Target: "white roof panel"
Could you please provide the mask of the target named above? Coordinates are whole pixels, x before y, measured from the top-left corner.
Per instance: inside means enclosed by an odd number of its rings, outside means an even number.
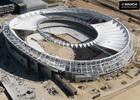
[[[125,30],[121,30],[119,25],[118,27],[117,24],[118,23],[113,23],[113,20],[103,23],[95,24],[91,24],[91,26],[95,28],[98,33],[98,37],[96,38],[94,43],[100,46],[114,50],[119,52],[120,51],[124,48],[125,48],[126,45],[128,41],[127,42],[128,38],[127,40],[128,37],[126,37],[126,33],[122,32]]]
[[[32,14],[32,15],[28,13],[24,15],[19,16],[21,17],[16,18],[13,20],[11,20],[15,22],[13,23],[12,24],[11,22],[10,27],[14,29],[27,30],[36,30],[37,29],[37,25],[38,21],[39,21],[46,18],[46,17],[39,14]],[[24,17],[25,15],[26,17],[27,18]]]

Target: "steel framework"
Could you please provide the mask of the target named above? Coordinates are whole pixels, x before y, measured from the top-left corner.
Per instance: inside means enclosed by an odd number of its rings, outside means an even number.
[[[35,60],[43,64],[47,67],[49,66],[49,67],[60,71],[64,71],[76,74],[89,75],[101,75],[113,72],[120,69],[133,59],[135,55],[138,48],[138,41],[136,36],[129,31],[128,30],[124,25],[117,20],[114,19],[108,16],[98,12],[86,9],[78,8],[58,8],[56,9],[47,9],[30,12],[27,13],[19,16],[9,22],[7,22],[3,23],[2,27],[2,31],[6,39],[22,52],[30,57]],[[55,56],[53,56],[47,53],[43,53],[37,50],[33,47],[29,45],[24,41],[18,37],[13,29],[20,28],[21,28],[25,29],[29,27],[25,25],[27,21],[33,22],[36,24],[30,24],[30,27],[35,28],[44,37],[49,40],[62,46],[65,46],[75,48],[73,47],[78,48],[89,47],[94,46],[99,49],[106,53],[101,47],[105,47],[116,51],[119,52],[111,56],[100,59],[92,60],[70,60],[59,58]],[[96,30],[98,35],[97,38],[89,42],[76,44],[72,44],[61,41],[58,41],[52,38],[51,38],[42,31],[38,24],[43,20],[49,20],[56,19],[54,20],[64,19],[64,16],[68,18],[66,20],[78,21],[82,24],[83,24],[95,29]],[[94,18],[98,19],[98,22],[96,23],[92,20],[96,19]],[[59,14],[59,18],[54,16]],[[19,24],[16,26],[17,22]],[[47,15],[51,15],[51,17],[49,16]],[[24,23],[24,25],[20,24]],[[31,18],[36,17],[33,19]]]

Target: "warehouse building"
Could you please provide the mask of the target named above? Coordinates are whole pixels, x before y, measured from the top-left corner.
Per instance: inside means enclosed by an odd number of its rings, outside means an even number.
[[[24,3],[27,7],[27,12],[40,9],[44,9],[47,8],[47,3],[41,0],[10,0],[10,1],[15,3],[18,4]]]

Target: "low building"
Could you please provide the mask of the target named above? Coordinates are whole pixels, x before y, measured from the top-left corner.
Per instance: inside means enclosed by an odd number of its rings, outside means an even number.
[[[11,0],[9,1],[13,2],[17,4],[22,3],[26,4],[27,8],[27,12],[40,9],[44,9],[48,7],[46,6],[49,5],[45,2],[41,0]]]

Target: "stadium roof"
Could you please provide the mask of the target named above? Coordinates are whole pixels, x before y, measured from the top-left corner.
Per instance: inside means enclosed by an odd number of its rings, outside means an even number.
[[[37,27],[35,26],[37,22],[43,20],[46,16],[39,15],[42,10],[38,11],[29,12],[25,14],[19,16],[15,18],[8,23],[3,23],[2,27],[2,31],[5,37],[15,46],[24,53],[33,59],[41,63],[47,67],[51,67],[50,68],[55,70],[64,71],[72,73],[80,74],[88,75],[86,74],[93,75],[101,75],[113,72],[122,68],[123,67],[132,60],[135,55],[139,45],[138,42],[137,37],[133,34],[121,23],[119,21],[108,16],[98,12],[80,8],[57,8],[53,9],[44,9],[44,15],[46,12],[46,15],[51,14],[52,17],[49,17],[48,16],[48,20],[52,18],[56,20],[55,18],[59,18],[57,20],[61,19],[60,18],[64,19],[64,17],[62,16],[54,17],[55,14],[58,14],[60,11],[62,15],[66,14],[66,15],[74,13],[71,18],[74,19],[76,14],[77,18],[81,18],[82,13],[84,17],[82,17],[83,19],[88,21],[90,20],[90,16],[89,16],[87,20],[87,16],[84,15],[93,15],[92,18],[97,17],[105,20],[104,22],[94,23],[95,24],[89,23],[91,27],[95,28],[98,34],[97,38],[91,41],[92,42],[77,44],[69,44],[68,46],[73,47],[77,45],[78,45],[79,48],[82,47],[86,48],[91,46],[100,47],[101,49],[105,49],[101,47],[103,47],[117,51],[119,51],[117,53],[109,56],[98,59],[82,60],[70,60],[57,57],[48,53],[44,53],[31,46],[24,41],[18,37],[13,29],[19,28],[19,29],[23,28],[23,29],[27,28],[29,29]],[[38,32],[44,37],[49,40],[50,38],[44,36],[41,34],[44,34],[41,29],[41,28],[38,27]],[[63,46],[67,46],[67,45],[63,45],[64,43],[58,41],[55,43]],[[69,16],[66,16],[68,21]],[[82,25],[83,23],[79,20]],[[53,16],[52,15],[54,12]],[[31,26],[33,27],[28,27]]]

